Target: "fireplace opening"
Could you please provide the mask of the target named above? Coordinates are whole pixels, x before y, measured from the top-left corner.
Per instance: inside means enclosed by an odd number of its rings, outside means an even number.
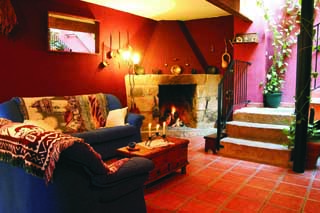
[[[178,85],[159,85],[159,92],[158,94],[159,102],[160,122],[166,122],[166,125],[170,127],[181,127],[185,126],[190,127],[196,127],[196,121],[193,110],[193,105],[195,94],[196,88],[196,84],[180,84]]]

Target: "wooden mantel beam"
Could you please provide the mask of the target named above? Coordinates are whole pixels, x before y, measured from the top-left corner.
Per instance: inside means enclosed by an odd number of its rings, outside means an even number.
[[[220,8],[224,10],[234,16],[236,16],[243,20],[243,21],[252,23],[252,20],[247,17],[244,15],[240,13],[240,0],[207,0],[207,1]]]

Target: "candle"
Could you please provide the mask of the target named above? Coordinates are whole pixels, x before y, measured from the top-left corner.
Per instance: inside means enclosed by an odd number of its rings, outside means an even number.
[[[166,122],[163,122],[163,135],[166,135]]]
[[[156,127],[156,133],[160,132],[159,131],[159,126],[161,125],[157,124]]]
[[[151,136],[151,123],[149,123],[148,126],[148,133],[150,134],[148,134],[150,138]]]

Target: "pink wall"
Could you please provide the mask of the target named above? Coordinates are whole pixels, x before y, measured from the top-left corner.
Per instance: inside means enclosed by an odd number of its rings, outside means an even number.
[[[259,44],[255,44],[235,45],[234,52],[235,50],[235,58],[252,62],[252,64],[249,68],[248,84],[249,86],[248,97],[252,102],[259,103],[263,102],[262,95],[262,87],[260,87],[260,82],[265,82],[265,73],[269,67],[270,61],[266,55],[266,53],[270,53],[272,49],[270,34],[265,28],[267,29],[267,25],[263,17],[263,13],[260,8],[257,8],[255,4],[252,4],[251,0],[242,0],[241,2],[243,7],[241,9],[243,13],[248,15],[254,22],[251,24],[245,23],[235,17],[234,30],[235,34],[240,33],[246,33],[257,32],[259,35]],[[294,103],[295,90],[296,86],[296,71],[297,49],[296,45],[293,47],[292,58],[288,61],[289,65],[284,84],[282,102],[283,104],[290,103]],[[278,1],[264,1],[266,4],[274,14],[278,15],[282,4],[284,0]],[[319,9],[315,9],[315,23],[319,23]],[[313,67],[315,63],[315,53],[313,53]],[[318,62],[318,69],[320,72],[320,62]],[[320,77],[318,77],[319,82]]]
[[[234,24],[234,33],[258,33],[259,37],[259,44],[240,44],[234,45],[235,57],[241,60],[252,62],[252,64],[249,68],[248,79],[248,87],[250,88],[248,91],[248,99],[255,103],[262,103],[263,99],[261,82],[265,82],[265,74],[269,66],[270,62],[267,55],[271,53],[272,48],[270,34],[267,30],[267,24],[264,19],[262,10],[249,0],[249,4],[244,7],[242,12],[250,17],[253,23],[246,23],[236,18]],[[289,64],[286,76],[283,90],[282,103],[294,103],[296,75],[296,45],[293,49],[293,53],[291,58],[288,62]],[[280,7],[282,1],[265,1],[266,4],[276,15]]]

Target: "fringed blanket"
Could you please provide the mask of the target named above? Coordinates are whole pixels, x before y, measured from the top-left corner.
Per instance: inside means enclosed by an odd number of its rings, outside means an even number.
[[[45,179],[46,183],[50,182],[52,178],[55,165],[59,158],[61,152],[75,143],[83,143],[83,139],[78,138],[73,136],[54,131],[46,131],[38,126],[21,123],[15,123],[5,119],[0,119],[0,160],[7,162],[15,166],[21,167],[25,169],[25,171],[31,174]],[[106,170],[106,174],[110,174],[115,172],[129,159],[124,159],[109,166],[103,163],[100,155],[96,152],[93,149],[90,145],[86,144],[88,149],[96,155],[97,159],[101,161]]]
[[[44,178],[47,184],[51,180],[55,166],[55,164],[58,160],[61,152],[62,151],[77,142],[83,142],[83,140],[72,136],[54,131],[46,131],[38,126],[27,124],[11,122],[0,127],[0,159],[16,166],[22,167],[29,173]]]

